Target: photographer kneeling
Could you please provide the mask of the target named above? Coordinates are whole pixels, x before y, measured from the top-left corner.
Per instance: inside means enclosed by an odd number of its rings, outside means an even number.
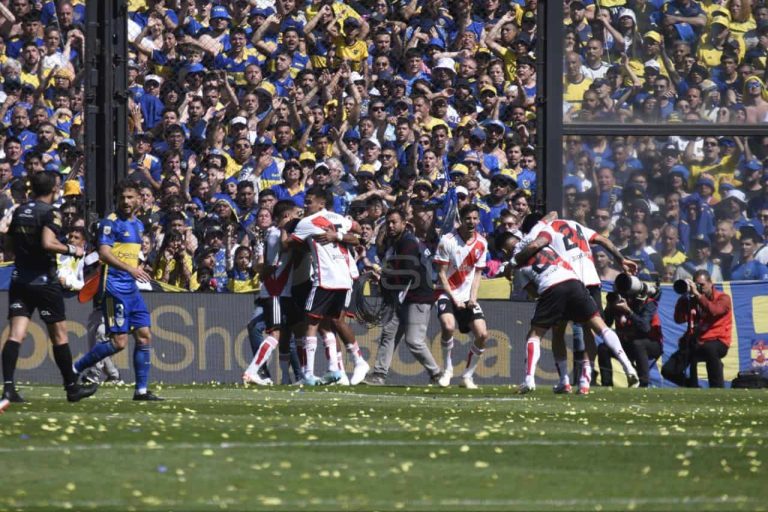
[[[640,387],[649,387],[649,360],[659,358],[662,353],[662,332],[660,319],[658,313],[658,302],[661,292],[657,286],[642,282],[632,276],[621,274],[616,280],[614,287],[615,291],[608,294],[604,317],[609,326],[615,323],[615,329],[629,358],[637,370]],[[612,386],[611,351],[602,343],[598,348],[598,358],[603,386]]]
[[[703,360],[706,364],[710,388],[724,388],[723,365],[721,361],[726,355],[731,343],[732,320],[731,316],[732,302],[730,296],[714,288],[709,272],[702,269],[694,273],[693,280],[680,280],[674,283],[675,292],[682,294],[676,304],[674,316],[675,323],[689,323],[685,338],[691,341],[690,352],[691,363],[688,383],[688,387],[698,387],[697,363]]]

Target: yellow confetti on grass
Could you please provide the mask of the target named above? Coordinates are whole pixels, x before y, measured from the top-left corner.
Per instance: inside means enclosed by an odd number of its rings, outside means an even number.
[[[203,456],[212,456],[214,455],[214,451],[211,449],[205,449],[202,453]]]
[[[474,463],[474,467],[479,469],[488,468],[490,464],[484,461],[477,461]]]
[[[460,448],[460,452],[462,453],[466,453],[470,451],[470,447],[467,445],[462,445]]]
[[[69,483],[67,483],[66,486],[65,485],[67,491],[72,492],[76,490],[76,484],[71,482]]]

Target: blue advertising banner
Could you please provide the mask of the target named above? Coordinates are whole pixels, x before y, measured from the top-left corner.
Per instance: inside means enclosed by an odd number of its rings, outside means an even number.
[[[727,385],[740,372],[759,367],[768,373],[768,281],[749,281],[741,282],[733,281],[719,284],[715,287],[731,296],[733,305],[732,311],[733,323],[732,344],[724,360],[724,374]],[[680,296],[674,292],[671,284],[662,284],[662,292],[659,304],[659,310],[664,338],[664,347],[663,362],[677,350],[679,338],[685,333],[685,325],[675,323],[673,318],[675,305]],[[657,368],[651,375],[652,386],[675,386],[667,381],[663,382]],[[702,385],[706,383],[706,370],[702,362],[698,372]],[[603,282],[603,292],[611,291],[614,283]]]

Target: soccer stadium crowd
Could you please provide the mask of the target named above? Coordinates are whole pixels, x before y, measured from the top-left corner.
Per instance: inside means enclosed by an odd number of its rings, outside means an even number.
[[[765,83],[766,59],[768,55],[768,6],[763,0],[646,0],[566,1],[565,5],[568,12],[565,35],[564,90],[564,114],[567,122],[696,123],[754,124],[768,122],[768,94]]]
[[[483,233],[491,239],[505,228],[499,221],[504,209],[530,210],[537,187],[535,104],[536,1],[403,1],[225,1],[129,1],[131,52],[129,65],[131,156],[129,177],[141,181],[146,231],[144,255],[156,278],[189,290],[246,291],[254,288],[253,269],[262,257],[264,232],[272,225],[271,207],[279,200],[291,199],[303,207],[305,191],[317,183],[332,189],[335,211],[363,224],[363,243],[357,251],[360,270],[379,267],[374,238],[389,208],[403,207],[429,218],[428,232],[452,230],[457,208],[471,201],[480,205]],[[182,238],[164,236],[176,228]]]

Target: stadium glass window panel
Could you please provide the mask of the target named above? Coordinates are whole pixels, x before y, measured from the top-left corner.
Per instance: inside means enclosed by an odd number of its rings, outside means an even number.
[[[738,265],[754,257],[739,243],[743,237],[754,237],[758,249],[768,232],[768,136],[602,135],[571,135],[563,137],[563,189],[561,217],[574,220],[608,237],[627,255],[641,263],[641,270],[650,278],[674,279],[682,275],[681,266],[716,266],[724,279],[739,279]],[[611,268],[609,258],[596,253],[596,262],[602,264],[608,278],[616,270]]]
[[[726,6],[693,1],[685,8],[677,6],[678,2],[643,2],[646,8],[640,9],[630,2],[612,1],[610,9],[596,7],[607,3],[570,1],[564,1],[563,115],[565,123],[668,124],[697,124],[758,125],[768,122],[768,91],[765,84],[766,62],[768,55],[768,7],[758,2],[731,2]],[[682,16],[692,22],[681,22]]]

